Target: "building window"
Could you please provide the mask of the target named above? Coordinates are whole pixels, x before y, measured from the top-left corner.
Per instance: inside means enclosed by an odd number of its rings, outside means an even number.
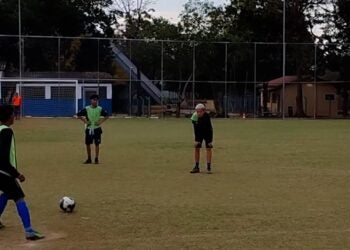
[[[51,87],[51,98],[54,99],[75,99],[75,87]]]
[[[32,99],[45,99],[45,87],[34,87],[22,86],[21,91],[23,98]]]

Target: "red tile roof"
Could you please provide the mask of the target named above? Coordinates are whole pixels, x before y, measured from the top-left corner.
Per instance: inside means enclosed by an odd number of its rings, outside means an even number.
[[[269,81],[268,84],[269,87],[277,87],[282,85],[283,83],[283,77],[279,77],[281,78],[277,78]],[[296,75],[292,75],[290,76],[285,76],[284,78],[285,84],[289,84],[297,81],[297,79],[298,79]]]

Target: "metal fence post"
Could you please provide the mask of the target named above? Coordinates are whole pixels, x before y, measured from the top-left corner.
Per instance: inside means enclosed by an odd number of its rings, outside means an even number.
[[[164,85],[163,87],[164,81],[164,41],[162,41],[161,44],[161,80],[160,84],[161,90],[161,117],[164,118],[164,110],[163,105],[164,107],[163,101],[164,103],[163,97]]]
[[[316,119],[317,115],[317,46],[315,43],[314,48],[314,119]]]
[[[228,72],[228,43],[225,43],[225,80],[224,78],[225,83],[224,104],[224,108],[225,110],[224,113],[226,119],[228,116],[228,88],[227,84]]]
[[[196,68],[196,45],[197,44],[193,43],[193,69],[192,86],[192,107],[194,110],[195,106],[195,82],[196,78],[195,80]]]
[[[58,51],[57,49],[58,55],[57,54],[58,58],[57,66],[58,74],[58,78],[61,78],[61,55],[60,56],[61,50],[60,52],[61,48],[61,40],[59,36],[58,39]]]
[[[256,110],[257,103],[256,101],[257,97],[257,93],[256,89],[257,85],[256,86],[257,76],[257,43],[254,43],[254,119],[256,118],[257,108]]]
[[[130,67],[129,70],[129,115],[131,118],[132,114],[132,69],[134,68]]]
[[[97,78],[98,86],[98,94],[101,94],[99,93],[100,85],[100,39],[97,39],[97,74],[98,80]]]
[[[22,77],[22,38],[21,15],[21,0],[18,0],[18,26],[19,38],[18,36],[19,42],[19,74],[20,80]]]
[[[286,64],[286,29],[285,31],[286,25],[286,0],[283,0],[283,64],[282,62],[283,72],[282,77],[283,91],[282,96],[283,94],[282,103],[282,118],[284,121],[285,117],[284,107],[285,105],[285,80],[286,68],[285,70]]]
[[[132,114],[132,88],[131,90],[132,84],[132,67],[129,67],[129,115],[131,118]],[[129,42],[129,60],[132,61],[132,44],[130,39]]]

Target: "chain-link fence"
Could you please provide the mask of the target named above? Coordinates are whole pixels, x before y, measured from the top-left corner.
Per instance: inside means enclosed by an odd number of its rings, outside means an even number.
[[[283,43],[246,43],[138,40],[71,37],[50,37],[28,36],[9,36],[1,35],[0,40],[0,66],[1,102],[11,102],[14,93],[19,92],[23,99],[23,115],[48,116],[64,116],[73,115],[76,110],[88,104],[90,94],[97,93],[101,96],[101,102],[111,113],[135,116],[189,116],[197,102],[205,103],[210,113],[216,117],[284,117],[339,118],[348,116],[350,74],[347,69],[350,64],[347,45],[341,44],[286,44],[286,52],[283,56]],[[285,60],[285,74],[283,78],[283,64]]]

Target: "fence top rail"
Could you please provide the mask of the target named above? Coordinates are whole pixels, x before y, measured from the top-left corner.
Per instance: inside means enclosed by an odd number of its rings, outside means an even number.
[[[68,82],[72,83],[72,82],[76,83],[79,81],[76,79],[68,79],[50,78],[0,78],[0,81],[7,82]]]
[[[104,84],[109,84],[112,82],[123,82],[128,83],[131,81],[128,79],[114,78],[108,79],[86,78],[67,79],[65,78],[21,78],[13,77],[9,78],[3,77],[5,78],[0,78],[0,82],[39,82],[48,83],[53,82],[60,83],[60,82],[64,83],[68,83],[87,84],[85,85],[94,84],[98,84],[102,86]],[[268,84],[268,81],[221,81],[209,80],[205,81],[201,80],[197,80],[190,83],[198,84],[202,84],[206,83],[213,84],[257,84],[261,85],[264,84]],[[289,83],[285,83],[286,85],[295,84],[350,84],[350,80],[346,81],[318,80],[311,80],[307,81],[303,80],[304,81],[294,81]],[[155,83],[162,84],[161,82],[171,84],[181,84],[189,82],[186,80],[154,80],[150,80]],[[131,80],[132,83],[140,82],[142,80]],[[272,84],[271,86],[276,86],[276,84]],[[279,84],[283,84],[282,80]]]
[[[224,44],[228,45],[233,44],[259,45],[283,45],[283,42],[262,42],[258,41],[254,42],[244,42],[222,41],[209,41],[183,40],[161,39],[141,39],[119,38],[109,38],[99,37],[77,36],[56,36],[34,35],[24,35],[4,34],[0,34],[0,39],[1,37],[24,38],[31,38],[54,39],[71,39],[94,40],[101,40],[116,41],[133,42],[131,41],[139,42],[172,43],[190,43],[195,45],[198,44]],[[350,46],[350,43],[330,43],[308,42],[287,42],[284,44],[297,45],[308,45],[325,46],[344,45]]]

